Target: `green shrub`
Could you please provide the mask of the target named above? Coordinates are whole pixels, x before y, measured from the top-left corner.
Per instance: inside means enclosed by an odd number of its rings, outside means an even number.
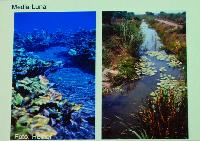
[[[119,69],[119,75],[123,77],[123,78],[127,80],[131,80],[136,74],[134,67],[135,69],[134,65],[135,63],[135,59],[131,57],[129,57],[124,59],[120,62],[120,63],[118,67]]]

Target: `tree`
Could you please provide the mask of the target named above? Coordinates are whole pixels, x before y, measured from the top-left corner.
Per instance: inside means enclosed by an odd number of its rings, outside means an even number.
[[[154,16],[154,13],[152,12],[146,12],[146,15],[149,16]]]
[[[102,22],[105,24],[109,24],[110,25],[111,24],[111,20],[115,12],[111,11],[103,11],[102,14]]]

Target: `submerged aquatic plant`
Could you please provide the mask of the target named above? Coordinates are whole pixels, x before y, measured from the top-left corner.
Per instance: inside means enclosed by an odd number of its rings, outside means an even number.
[[[93,88],[93,75],[87,74],[86,76],[85,70],[90,71],[87,67],[91,67],[94,72],[95,60],[96,32],[93,30],[78,29],[77,31],[71,32],[64,32],[60,30],[59,31],[50,33],[45,30],[34,30],[33,32],[22,34],[15,32],[14,40],[13,79],[12,87],[13,85],[12,106],[12,134],[11,138],[14,139],[14,133],[26,133],[31,136],[32,134],[41,136],[48,135],[52,136],[52,139],[90,139],[94,138],[95,131],[94,128],[94,101],[93,90],[89,90],[88,88]],[[37,128],[33,127],[31,121],[38,115],[43,116],[46,122],[41,126]],[[51,56],[43,59],[43,55],[47,52],[54,50],[54,46],[60,48],[64,49],[55,53],[51,59]],[[26,126],[16,126],[20,119],[25,119],[31,122]],[[66,67],[70,67],[69,75],[70,83],[66,84],[63,84],[68,77],[65,72]],[[85,78],[78,79],[80,72],[85,75]],[[56,72],[61,72],[57,70],[61,70],[62,75],[57,78]],[[80,82],[81,83],[75,83],[79,80],[85,80]],[[79,66],[81,71],[74,71],[75,69],[79,70]],[[51,73],[55,76],[52,78]],[[74,90],[77,85],[78,89]],[[62,58],[62,61],[57,60]],[[84,89],[81,89],[83,84]],[[49,80],[45,77],[48,76]],[[87,87],[84,85],[90,85]],[[43,61],[48,60],[50,61]]]
[[[25,77],[24,79],[18,80],[16,84],[13,89],[12,100],[12,132],[11,139],[14,139],[14,135],[17,133],[20,134],[35,135],[42,138],[47,137],[53,137],[57,135],[59,129],[60,123],[63,126],[70,126],[72,123],[71,118],[72,120],[71,114],[75,112],[80,110],[82,106],[81,105],[73,104],[68,103],[66,99],[63,99],[61,94],[55,90],[49,85],[49,81],[42,75],[32,78]],[[68,125],[65,125],[67,121]]]
[[[37,51],[42,51],[55,46],[63,46],[69,49],[69,55],[78,57],[83,58],[87,61],[93,61],[93,63],[95,59],[96,37],[96,31],[94,30],[90,30],[80,29],[74,32],[65,32],[59,31],[52,33],[48,33],[47,31],[43,30],[34,30],[33,32],[26,34],[22,34],[15,32],[15,42],[14,44],[15,50],[20,50],[18,49],[23,48],[28,52],[32,51],[36,52]]]
[[[136,68],[136,72],[139,77],[141,77],[141,75],[144,75],[151,76],[155,75],[157,71],[156,68],[155,68],[153,63],[149,61],[149,60],[146,56],[142,56],[139,61],[140,62],[136,63],[135,70]]]
[[[62,64],[52,61],[44,61],[40,59],[36,56],[35,56],[31,53],[26,52],[24,48],[17,48],[19,49],[14,49],[13,68],[13,83],[14,83],[18,80],[25,78],[26,76],[33,77],[37,76],[38,75],[42,74],[48,69],[57,69]]]
[[[95,59],[95,54],[96,38],[96,31],[94,30],[88,30],[80,29],[80,30],[76,32],[71,35],[71,40],[66,44],[68,44],[72,47],[71,48],[69,52],[68,51],[69,55],[83,58],[84,56],[84,59],[94,61]]]

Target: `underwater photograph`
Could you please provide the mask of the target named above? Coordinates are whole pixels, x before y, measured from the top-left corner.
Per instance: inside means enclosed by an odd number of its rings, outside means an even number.
[[[77,139],[95,139],[95,69],[96,31],[96,12],[18,12],[14,14],[14,34],[13,57],[12,82],[11,124],[11,132],[10,139],[15,140],[35,140],[46,139],[50,140]]]
[[[102,16],[102,87],[102,138],[105,139],[188,139],[188,105],[187,82],[187,68],[186,35],[186,12],[183,11],[171,12],[160,11],[156,12],[139,12],[141,13],[122,11],[103,11]]]

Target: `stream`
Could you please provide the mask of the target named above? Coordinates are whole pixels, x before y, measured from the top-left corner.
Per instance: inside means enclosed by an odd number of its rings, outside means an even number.
[[[164,60],[159,60],[147,54],[148,51],[157,51],[166,54],[166,52],[160,49],[163,45],[156,31],[152,28],[143,20],[140,26],[141,31],[144,36],[144,40],[140,48],[140,55],[146,58],[153,63],[156,70],[155,75],[150,76],[146,75],[142,75],[140,79],[129,85],[130,89],[124,89],[123,92],[114,91],[109,95],[103,96],[102,103],[102,109],[103,107],[102,114],[103,114],[102,121],[102,138],[107,139],[113,138],[111,139],[124,138],[138,138],[132,133],[126,132],[129,127],[136,129],[139,124],[135,117],[136,114],[139,108],[139,106],[144,105],[144,100],[148,97],[151,92],[156,90],[158,81],[160,80],[160,73],[159,69],[164,66],[166,70],[166,74],[169,74],[173,76],[178,80],[182,75],[181,69],[177,68],[169,67],[168,62]]]
[[[59,137],[60,136],[65,139],[68,138],[76,138],[81,139],[85,138],[89,139],[93,139],[95,135],[95,99],[95,87],[94,83],[95,79],[94,73],[88,70],[87,71],[87,67],[76,65],[78,64],[74,63],[72,57],[68,56],[68,52],[70,48],[68,47],[56,46],[58,47],[51,47],[43,51],[39,52],[34,52],[34,54],[45,61],[51,61],[62,62],[63,66],[59,68],[55,69],[55,71],[51,71],[48,73],[46,71],[45,75],[55,88],[57,91],[63,94],[62,96],[68,100],[71,103],[81,104],[82,108],[78,111],[74,112],[72,115],[73,125],[70,127],[61,127],[63,126],[56,127],[59,131],[57,136]],[[80,127],[78,127],[78,124],[80,124]]]

